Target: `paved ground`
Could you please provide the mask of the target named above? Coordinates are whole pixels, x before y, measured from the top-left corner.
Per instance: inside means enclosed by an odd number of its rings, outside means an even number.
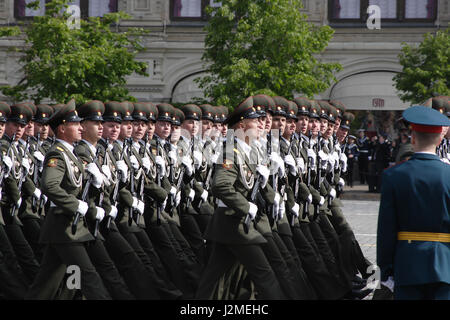
[[[376,236],[379,201],[357,200],[343,200],[343,211],[347,220],[351,226],[360,245],[367,259],[369,259],[372,263],[376,263]]]

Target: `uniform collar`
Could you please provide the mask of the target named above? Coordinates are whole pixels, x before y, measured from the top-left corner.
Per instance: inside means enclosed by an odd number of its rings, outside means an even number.
[[[411,158],[411,159],[415,158],[419,159],[436,160],[440,160],[440,159],[437,155],[433,153],[423,152],[415,152]]]
[[[245,153],[247,156],[248,157],[250,156],[251,146],[250,146],[245,142],[242,140],[238,138],[236,138],[237,143],[238,143],[241,148]]]
[[[61,139],[56,138],[58,139],[55,140],[59,142],[71,152],[73,153],[74,149],[74,146],[66,141]]]
[[[91,151],[91,152],[94,156],[96,153],[96,147],[91,144],[91,143],[84,139],[81,140],[88,146]]]

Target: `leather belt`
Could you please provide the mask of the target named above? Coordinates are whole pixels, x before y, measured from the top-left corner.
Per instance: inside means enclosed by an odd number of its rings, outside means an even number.
[[[398,240],[402,240],[410,242],[413,241],[423,241],[444,242],[450,242],[450,233],[444,233],[422,232],[398,232],[397,237]]]

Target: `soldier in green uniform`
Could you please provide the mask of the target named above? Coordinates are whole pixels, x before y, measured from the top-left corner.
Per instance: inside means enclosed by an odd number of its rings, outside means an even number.
[[[108,225],[108,220],[102,222],[101,227],[101,232],[105,240],[105,246],[107,250],[120,272],[132,294],[138,299],[156,299],[158,296],[156,283],[154,281],[154,274],[148,274],[153,270],[151,261],[144,251],[134,239],[129,243],[119,231],[116,222],[117,217],[110,220]],[[100,156],[104,158],[103,162],[109,169],[111,173],[110,179],[110,185],[107,189],[109,195],[104,201],[117,210],[121,190],[128,185],[129,175],[128,176],[129,168],[124,159],[128,160],[126,157],[122,158],[118,155],[114,155],[113,149],[116,141],[120,135],[127,136],[131,136],[132,130],[132,111],[135,109],[133,104],[110,103],[106,104],[103,119],[106,120],[103,125],[103,138],[99,140]],[[152,268],[146,269],[144,263]],[[162,295],[162,297],[169,299],[171,297]],[[121,128],[120,121],[124,124]],[[137,251],[130,245],[134,245]],[[120,112],[120,120],[118,113],[113,112]],[[127,127],[131,127],[129,131]],[[125,190],[122,194],[126,194]]]
[[[37,111],[35,116],[34,125],[34,138],[37,143],[39,139],[39,141],[37,149],[44,155],[48,151],[51,146],[49,139],[50,128],[48,124],[48,121],[54,111],[53,108],[48,105],[44,104],[40,104],[35,107],[37,107]]]
[[[178,260],[177,266],[181,266],[182,272],[177,276],[184,275],[184,279],[179,284],[186,298],[193,298],[198,284],[198,280],[201,267],[201,260],[205,253],[204,241],[202,235],[194,218],[185,210],[181,213],[180,222],[182,235],[178,232],[177,227],[173,224],[161,223],[164,233],[160,233],[159,238],[166,247],[169,241],[172,248],[176,250],[176,254],[173,258],[168,256],[169,252],[164,250],[159,251],[166,261],[174,258]],[[168,199],[177,202],[181,202],[181,192],[173,185],[169,182],[170,174],[170,165],[175,159],[169,139],[172,130],[172,126],[174,109],[172,105],[163,103],[156,105],[158,112],[156,120],[155,131],[152,141],[152,152],[154,152],[156,162],[162,180],[161,184],[169,195]],[[166,202],[165,207],[168,211],[170,208]],[[185,241],[189,242],[190,248],[187,246]],[[188,250],[184,253],[183,246]],[[176,169],[173,165],[171,169]],[[174,275],[174,270],[170,273]]]
[[[63,107],[53,114],[49,122],[56,136],[57,140],[46,156],[44,163],[44,169],[42,173],[42,190],[51,202],[50,208],[41,232],[40,240],[46,247],[40,270],[27,295],[27,299],[50,299],[54,298],[58,287],[63,279],[67,266],[75,266],[75,270],[79,270],[80,289],[84,297],[89,300],[111,299],[111,298],[89,257],[86,248],[90,241],[95,240],[86,225],[86,215],[94,219],[97,215],[97,209],[79,197],[82,197],[83,176],[85,172],[83,162],[73,154],[73,144],[81,139],[82,128],[80,124],[81,118],[79,118],[75,109],[75,101],[71,100]]]
[[[3,152],[7,153],[8,149],[12,162],[12,166],[11,171],[7,179],[9,185],[8,192],[4,192],[2,212],[5,223],[5,229],[20,264],[30,284],[37,274],[39,268],[39,264],[32,249],[23,232],[23,224],[18,215],[20,209],[26,206],[26,202],[22,205],[22,199],[29,199],[33,197],[39,198],[40,194],[40,190],[35,187],[29,175],[31,168],[29,159],[26,152],[20,145],[19,141],[22,137],[26,126],[33,114],[31,109],[27,106],[23,104],[20,104],[11,106],[11,112],[8,118],[5,128],[5,133],[2,138],[2,146]]]
[[[258,209],[257,205],[250,201],[251,190],[256,182],[255,175],[257,171],[254,165],[250,165],[250,138],[257,138],[258,115],[253,105],[253,101],[251,97],[244,100],[230,115],[227,120],[228,125],[235,130],[236,141],[231,141],[233,148],[233,155],[226,153],[223,164],[216,164],[215,174],[212,185],[212,194],[219,199],[219,204],[205,233],[206,239],[212,243],[212,250],[210,258],[201,279],[196,297],[200,299],[210,299],[220,277],[230,269],[236,261],[243,264],[258,293],[257,299],[284,299],[285,295],[261,247],[266,241],[262,235],[255,229],[252,223],[246,224],[248,228],[247,233],[244,229],[245,219],[255,220]],[[266,187],[268,175],[264,173],[260,191],[267,202],[272,205],[274,194],[267,194],[268,189]]]
[[[89,256],[112,298],[119,300],[130,300],[134,298],[125,283],[109,255],[104,245],[105,240],[100,231],[100,223],[105,219],[105,215],[115,219],[117,212],[117,208],[110,205],[106,200],[109,194],[107,189],[110,185],[111,172],[105,167],[103,167],[105,157],[100,157],[97,145],[98,140],[102,137],[104,105],[101,101],[95,100],[91,100],[77,107],[78,114],[82,120],[81,123],[83,129],[82,138],[75,147],[74,154],[84,163],[86,171],[94,177],[93,181],[99,180],[97,186],[94,182],[85,201],[91,206],[95,206],[97,211],[95,219],[86,221],[89,231],[94,235],[95,239],[89,243],[86,249]]]
[[[3,294],[5,298],[12,299],[23,299],[27,290],[27,281],[22,269],[19,264],[14,250],[5,230],[5,223],[3,217],[0,211],[0,280],[2,284],[0,288],[0,294]],[[0,197],[2,210],[4,209],[8,198],[13,198],[12,201],[18,201],[19,197],[17,190],[17,185],[13,179],[8,179],[13,164],[10,155],[10,144],[6,144],[6,140],[0,140],[2,153],[1,162],[1,190]],[[0,102],[0,139],[4,135],[5,124],[11,112],[10,106],[4,102]],[[2,196],[8,189],[8,197]]]

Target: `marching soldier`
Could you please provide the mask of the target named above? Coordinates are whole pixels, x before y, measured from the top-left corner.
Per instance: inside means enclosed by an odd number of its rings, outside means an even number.
[[[46,246],[44,255],[39,273],[31,286],[27,295],[27,299],[54,299],[57,290],[66,272],[66,267],[76,265],[80,271],[81,291],[84,297],[89,300],[111,299],[87,252],[86,247],[90,241],[95,240],[86,225],[86,215],[94,219],[99,212],[95,206],[91,206],[82,197],[84,166],[81,160],[77,158],[73,152],[73,144],[81,139],[82,128],[80,124],[80,119],[75,109],[75,103],[72,99],[66,106],[59,109],[52,117],[49,123],[56,136],[57,140],[46,156],[44,163],[41,185],[44,193],[52,203],[41,232],[40,239]]]
[[[23,104],[20,104],[11,106],[11,112],[7,120],[5,128],[5,133],[2,138],[2,151],[10,155],[12,162],[12,168],[6,180],[10,180],[10,188],[7,193],[4,189],[2,213],[6,225],[5,230],[17,256],[18,260],[30,284],[36,276],[39,270],[39,264],[33,251],[23,232],[23,224],[18,215],[19,211],[27,205],[27,201],[33,197],[39,198],[41,194],[40,190],[35,187],[29,175],[31,168],[30,161],[25,150],[20,145],[19,141],[22,137],[26,127],[33,114],[31,109],[27,106]],[[25,200],[22,208],[22,202],[24,198]]]
[[[232,156],[227,154],[223,164],[216,164],[216,170],[212,186],[212,191],[215,197],[219,199],[219,204],[206,231],[206,239],[212,242],[212,250],[211,255],[200,282],[196,297],[200,299],[211,299],[214,287],[221,276],[231,268],[236,261],[242,263],[245,267],[258,292],[258,299],[283,299],[285,296],[275,275],[260,245],[267,242],[264,238],[251,224],[244,223],[246,219],[254,220],[258,210],[257,205],[250,200],[251,190],[257,182],[255,178],[256,170],[255,166],[250,163],[250,138],[256,138],[258,115],[253,105],[253,101],[251,97],[244,100],[228,117],[227,122],[235,131],[236,141],[231,142],[234,146]],[[266,188],[268,173],[260,169],[262,177],[261,191],[268,203],[273,203],[273,195],[267,194],[268,189]],[[243,229],[248,227],[247,232]]]
[[[5,223],[3,217],[0,211],[0,279],[2,283],[0,291],[6,298],[17,299],[24,299],[28,286],[25,274],[20,266],[13,248],[5,229]],[[0,183],[1,190],[0,197],[2,211],[9,207],[6,202],[8,198],[4,196],[5,190],[8,190],[9,197],[13,197],[12,201],[18,201],[19,197],[18,192],[13,192],[18,189],[14,180],[9,177],[13,164],[10,156],[11,154],[10,144],[6,144],[6,140],[0,140],[2,153],[1,162],[1,179]],[[11,112],[10,106],[4,102],[0,102],[0,138],[2,138],[5,128],[5,124]]]

